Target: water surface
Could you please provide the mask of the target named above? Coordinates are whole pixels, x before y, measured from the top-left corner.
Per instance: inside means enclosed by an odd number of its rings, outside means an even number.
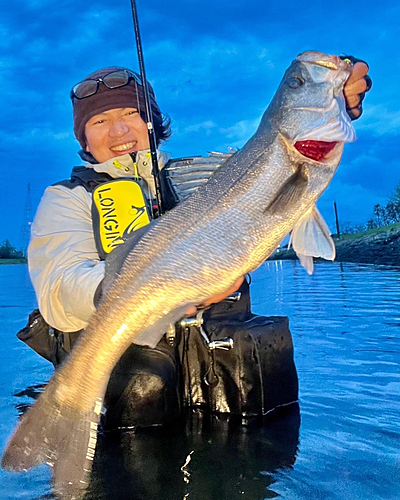
[[[185,429],[177,429],[168,433],[155,432],[106,437],[100,440],[97,464],[90,498],[146,500],[201,500],[261,500],[266,498],[305,499],[400,499],[400,270],[369,265],[330,263],[317,264],[314,275],[310,276],[295,262],[267,262],[252,275],[252,299],[254,312],[266,315],[288,315],[290,320],[300,387],[300,418],[295,410],[283,419],[273,421],[265,428],[254,427],[240,428],[228,419],[210,422],[195,418]],[[8,266],[0,266],[0,312],[2,323],[2,362],[0,366],[0,447],[2,451],[20,412],[32,401],[31,397],[51,375],[52,367],[15,338],[15,334],[25,323],[36,302],[24,265]],[[0,473],[0,500],[51,498],[49,469],[42,466],[26,474]]]

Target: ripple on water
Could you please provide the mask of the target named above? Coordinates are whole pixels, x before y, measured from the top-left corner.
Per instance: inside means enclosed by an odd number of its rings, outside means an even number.
[[[400,288],[400,270],[368,265],[330,263],[316,263],[314,275],[310,276],[295,262],[267,262],[252,274],[252,300],[254,312],[267,315],[285,315],[289,317],[293,337],[300,388],[301,422],[297,453],[297,433],[289,453],[284,453],[286,441],[274,435],[262,435],[258,441],[249,441],[250,432],[241,436],[241,446],[251,442],[254,448],[234,448],[234,434],[217,435],[203,443],[203,449],[193,455],[188,486],[180,486],[181,476],[175,482],[168,479],[175,474],[170,458],[182,452],[182,466],[189,450],[183,452],[181,436],[164,447],[150,436],[140,439],[142,453],[133,457],[116,457],[115,463],[120,463],[124,473],[107,475],[110,494],[96,497],[117,500],[112,492],[123,491],[131,498],[177,500],[188,498],[205,500],[201,493],[207,491],[207,500],[257,500],[279,496],[287,500],[366,500],[392,500],[400,498]],[[0,432],[2,448],[17,419],[18,407],[31,401],[29,389],[44,383],[51,373],[51,367],[14,338],[16,331],[24,325],[27,315],[35,305],[35,299],[27,277],[26,266],[0,266],[0,316],[2,320],[3,358],[0,367]],[[1,489],[0,500],[51,498],[49,486],[49,471],[43,467],[24,476],[0,472]],[[151,469],[146,486],[161,493],[157,496],[140,496],[136,479],[129,476],[126,467],[130,459],[133,472],[147,466]],[[223,496],[223,484],[237,485],[237,495]],[[210,452],[202,462],[198,457],[209,448]],[[229,451],[220,447],[231,444]],[[267,459],[275,465],[265,465]]]

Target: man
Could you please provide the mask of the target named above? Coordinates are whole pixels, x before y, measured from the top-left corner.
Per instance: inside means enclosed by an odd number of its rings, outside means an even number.
[[[154,203],[155,189],[148,152],[149,142],[145,117],[143,89],[139,76],[125,68],[113,67],[97,71],[73,87],[71,94],[73,109],[75,135],[82,148],[80,156],[89,163],[73,170],[71,179],[49,187],[41,200],[32,228],[28,257],[29,269],[42,316],[53,329],[58,340],[56,351],[53,355],[55,364],[60,363],[88,322],[102,293],[102,283],[105,273],[105,258],[121,244],[134,226],[137,230],[150,221],[147,205]],[[176,351],[163,339],[155,350],[132,345],[115,368],[109,384],[105,402],[109,427],[132,425],[146,426],[167,422],[180,413],[179,374]],[[360,117],[362,99],[371,86],[366,63],[355,61],[353,72],[346,85],[345,93],[349,115],[354,119]],[[157,146],[170,136],[169,122],[164,120],[156,101],[154,92],[150,87],[150,96]],[[220,296],[210,298],[207,304],[217,302],[237,289],[243,280],[239,280],[233,288]],[[162,169],[170,158],[166,153],[158,151],[159,164]],[[186,312],[194,315],[195,309]]]
[[[38,299],[40,311],[50,325],[63,332],[73,332],[85,328],[94,309],[94,295],[104,276],[105,269],[104,260],[99,260],[99,254],[93,234],[92,221],[92,197],[89,186],[77,181],[67,185],[62,183],[49,187],[43,197],[32,225],[31,240],[28,252],[29,271]],[[144,118],[144,103],[143,90],[136,75],[122,68],[107,68],[96,72],[74,87],[71,94],[74,111],[74,132],[82,148],[81,156],[89,161],[85,169],[94,174],[90,182],[133,177],[136,167],[129,154],[141,152],[137,160],[138,173],[144,180],[144,187],[150,202],[156,195],[148,156],[149,142],[147,128]],[[169,137],[169,122],[163,122],[152,88],[150,92],[157,144]],[[159,162],[162,169],[170,157],[167,153],[159,152]],[[111,160],[120,158],[120,162],[115,164]],[[121,169],[121,162],[127,163]],[[94,86],[89,87],[88,81]]]

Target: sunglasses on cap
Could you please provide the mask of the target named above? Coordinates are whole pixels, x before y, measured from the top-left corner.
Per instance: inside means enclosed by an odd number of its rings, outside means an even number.
[[[70,95],[71,99],[75,98],[78,99],[84,99],[97,93],[99,88],[99,83],[103,83],[108,89],[113,89],[125,86],[133,79],[139,85],[143,85],[139,75],[129,70],[124,69],[122,70],[114,70],[107,74],[101,78],[84,80],[76,84],[72,89]]]

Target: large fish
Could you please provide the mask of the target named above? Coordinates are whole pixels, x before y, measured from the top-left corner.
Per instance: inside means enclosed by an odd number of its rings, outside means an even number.
[[[351,71],[350,63],[319,52],[305,52],[297,57],[288,69],[255,134],[242,149],[225,162],[211,178],[188,199],[153,224],[129,253],[119,274],[67,361],[55,374],[38,400],[23,417],[8,445],[2,459],[3,469],[24,470],[46,461],[53,467],[55,491],[68,497],[80,498],[79,488],[85,488],[95,451],[98,421],[106,388],[111,371],[131,342],[155,346],[170,324],[178,321],[189,307],[201,303],[231,287],[239,277],[257,268],[271,254],[286,235],[293,230],[293,243],[310,272],[313,255],[334,258],[334,246],[324,222],[315,209],[315,204],[333,177],[341,158],[344,142],[355,140],[355,133],[346,112],[342,88]]]

